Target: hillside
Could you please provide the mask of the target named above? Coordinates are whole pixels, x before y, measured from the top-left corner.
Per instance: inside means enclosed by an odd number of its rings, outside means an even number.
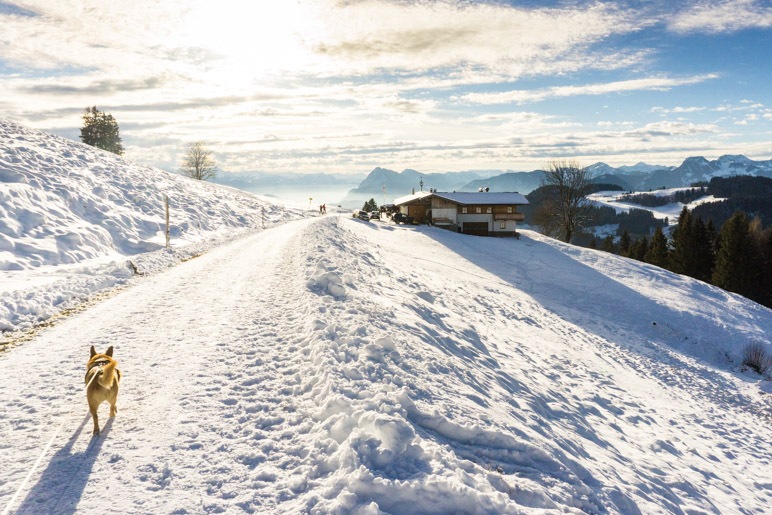
[[[119,277],[125,287],[0,352],[0,508],[9,513],[455,513],[763,513],[771,503],[772,383],[740,365],[742,349],[752,341],[771,348],[772,311],[744,298],[640,262],[563,244],[524,229],[520,240],[471,237],[427,226],[398,226],[386,221],[363,222],[345,215],[282,220],[280,208],[253,199],[255,211],[269,210],[277,216],[266,228],[219,224],[216,239],[200,240],[195,258],[126,278],[117,268],[102,275]],[[23,311],[34,296],[69,297],[92,258],[82,249],[80,265],[44,264],[0,273],[7,309]],[[115,419],[101,411],[102,436],[91,438],[82,378],[91,344],[102,350],[112,344],[124,376]],[[122,235],[145,210],[105,202],[100,221]],[[239,194],[216,186],[206,192],[179,189],[180,202],[204,218],[202,195]],[[83,182],[67,182],[71,195],[81,199],[92,191],[98,167],[82,167]],[[59,218],[60,204],[48,201],[37,204],[42,213],[73,231],[83,222]],[[122,191],[149,190],[159,179],[150,171]],[[43,153],[31,143],[52,145],[41,133],[28,133],[24,145],[33,156]],[[66,177],[71,171],[36,161],[41,176]],[[149,263],[169,253],[159,250],[130,255],[131,260]],[[6,259],[29,263],[26,246],[13,246]],[[58,274],[59,282],[24,281],[45,271]]]
[[[200,248],[213,240],[232,237],[240,231],[261,227],[298,215],[298,210],[279,206],[240,191],[190,179],[157,169],[135,165],[113,154],[0,119],[0,270],[3,274],[4,294],[0,302],[0,331],[29,326],[37,320],[44,319],[105,287],[125,282],[133,273],[129,259],[143,271],[165,266],[200,252]],[[170,207],[170,249],[165,250],[165,218],[164,195],[168,196]],[[59,294],[28,289],[39,284]]]

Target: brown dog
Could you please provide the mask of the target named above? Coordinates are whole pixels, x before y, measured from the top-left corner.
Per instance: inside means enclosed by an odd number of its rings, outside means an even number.
[[[100,434],[97,411],[100,404],[105,401],[110,402],[110,417],[116,416],[117,411],[116,405],[121,373],[116,367],[118,362],[112,358],[113,352],[113,346],[109,347],[103,355],[96,352],[94,346],[91,346],[89,359],[85,378],[87,398],[94,425],[93,433],[94,437]]]

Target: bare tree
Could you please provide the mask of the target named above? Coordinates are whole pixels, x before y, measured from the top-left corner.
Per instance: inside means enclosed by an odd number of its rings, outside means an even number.
[[[552,226],[556,227],[565,242],[570,242],[573,235],[580,226],[587,213],[589,206],[585,197],[591,193],[592,184],[590,171],[585,167],[580,166],[576,161],[557,160],[549,163],[543,181],[543,185],[553,188],[552,196],[553,200],[546,206],[553,219]]]
[[[216,167],[214,159],[212,157],[212,152],[208,149],[203,141],[197,141],[190,144],[181,166],[181,173],[194,179],[201,180],[207,180],[216,177]]]

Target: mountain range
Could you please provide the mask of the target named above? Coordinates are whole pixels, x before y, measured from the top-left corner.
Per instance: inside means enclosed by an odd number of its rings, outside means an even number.
[[[349,205],[372,197],[381,198],[385,186],[388,198],[394,198],[422,188],[426,190],[433,188],[446,191],[476,191],[480,188],[488,188],[492,191],[515,191],[526,194],[539,187],[543,183],[544,170],[536,170],[525,172],[508,171],[503,173],[489,172],[456,172],[424,174],[409,168],[400,173],[377,167],[355,188],[349,191],[341,204]],[[595,182],[614,184],[631,191],[644,191],[663,188],[684,187],[699,182],[707,182],[714,177],[745,175],[772,177],[772,160],[754,161],[742,155],[724,155],[712,161],[700,156],[686,158],[680,166],[650,165],[642,162],[631,166],[615,167],[599,162],[588,167]]]

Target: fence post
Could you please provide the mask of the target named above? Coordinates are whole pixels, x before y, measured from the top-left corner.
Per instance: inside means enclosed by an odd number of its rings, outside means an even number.
[[[166,248],[170,248],[170,223],[169,204],[169,200],[168,195],[164,194],[165,216],[165,232]]]

